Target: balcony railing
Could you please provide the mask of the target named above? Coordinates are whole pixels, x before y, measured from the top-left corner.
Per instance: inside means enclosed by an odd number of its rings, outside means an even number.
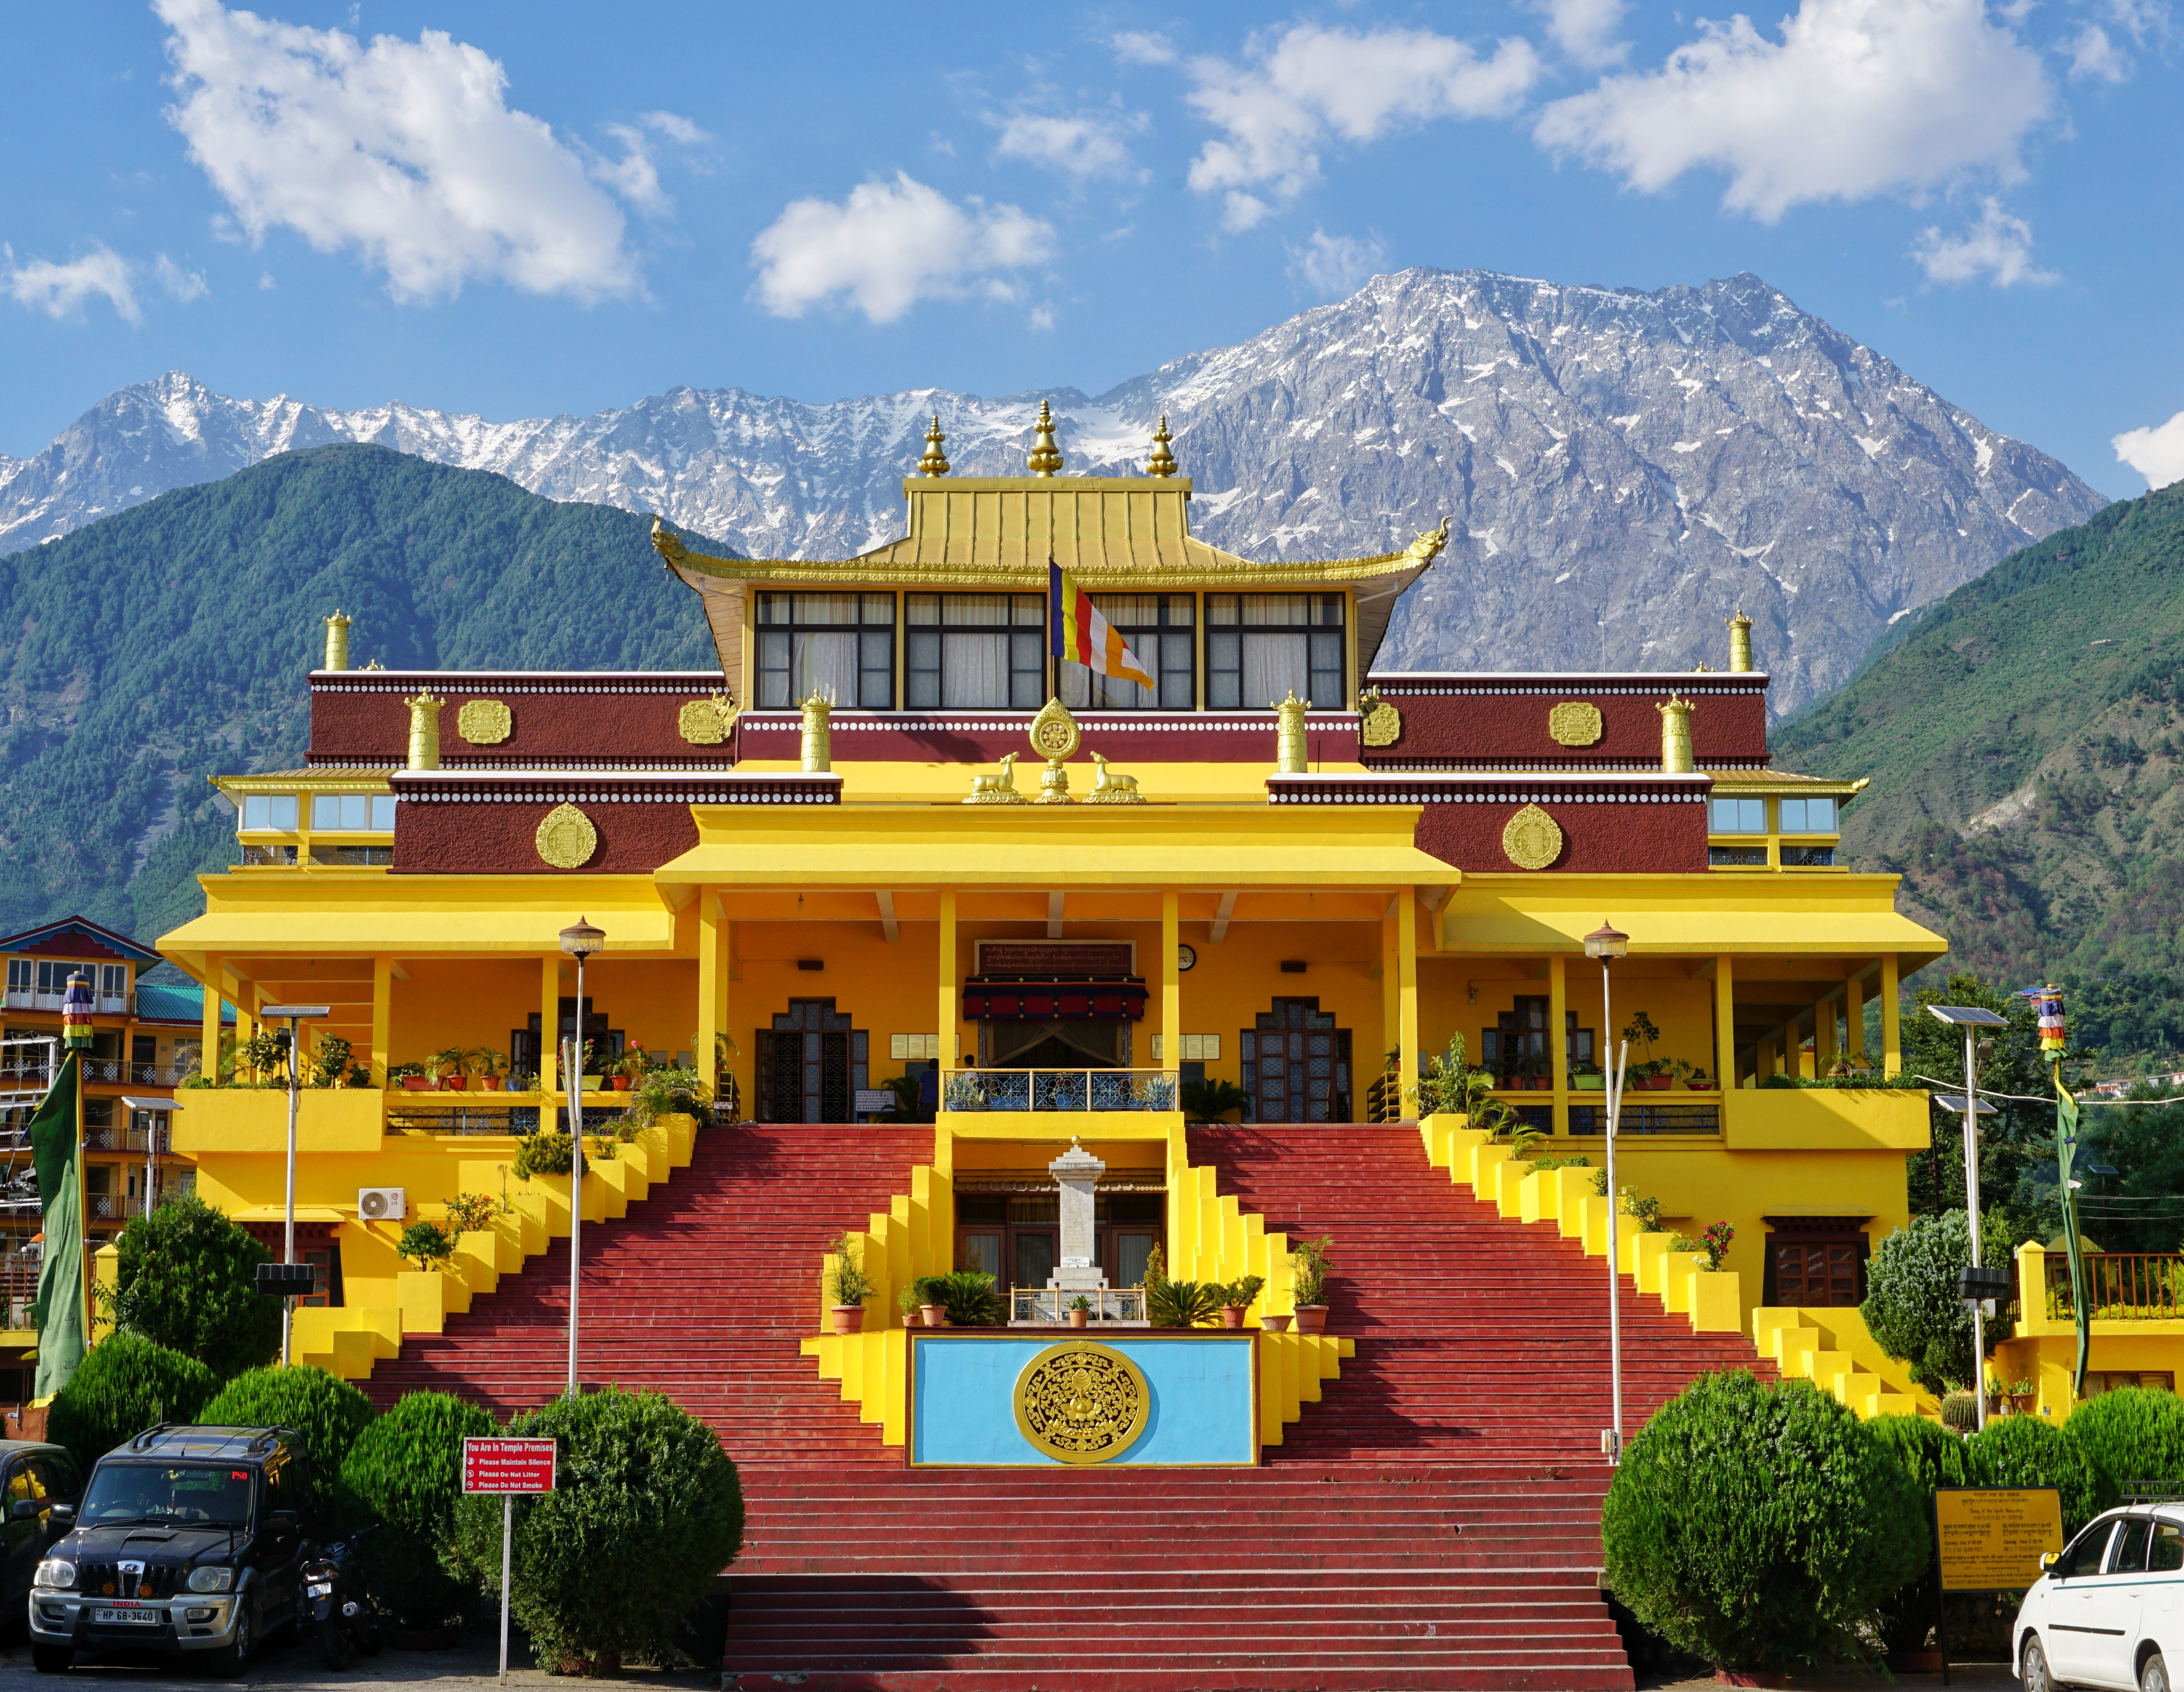
[[[943,1108],[951,1112],[1005,1112],[1043,1113],[1168,1111],[1178,1108],[1178,1071],[1162,1069],[995,1069],[950,1070],[944,1073]]]
[[[167,1087],[177,1086],[197,1071],[195,1064],[178,1064],[136,1062],[120,1058],[86,1057],[81,1066],[81,1078],[86,1082]]]
[[[2092,1319],[2098,1321],[2184,1321],[2184,1254],[2131,1254],[2087,1253],[2083,1255]],[[2046,1254],[2045,1315],[2051,1320],[2075,1320],[2075,1309],[2066,1253],[2052,1252]]]
[[[1011,1287],[1011,1321],[1021,1323],[1068,1323],[1068,1304],[1081,1297],[1088,1305],[1089,1324],[1110,1321],[1141,1323],[1146,1321],[1144,1287],[1088,1289],[1081,1291],[1054,1288]]]

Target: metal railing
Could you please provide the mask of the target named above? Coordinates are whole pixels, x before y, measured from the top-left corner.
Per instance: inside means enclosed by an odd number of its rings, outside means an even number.
[[[198,1071],[195,1063],[180,1064],[135,1062],[119,1058],[86,1057],[79,1068],[84,1081],[166,1087],[177,1086]]]
[[[1721,1132],[1721,1108],[1718,1103],[1637,1103],[1626,1094],[1618,1118],[1618,1136],[1717,1135]],[[1570,1136],[1605,1136],[1607,1114],[1605,1103],[1580,1104],[1574,1102],[1568,1107]]]
[[[1010,1319],[1015,1322],[1069,1323],[1068,1305],[1080,1297],[1087,1302],[1089,1322],[1116,1321],[1140,1322],[1146,1321],[1143,1287],[1073,1290],[1046,1287],[1011,1287]]]
[[[1000,1112],[1166,1111],[1176,1108],[1178,1090],[1178,1071],[1167,1069],[964,1069],[943,1072],[942,1108],[951,1112]]]
[[[2088,1253],[2083,1254],[2092,1319],[2101,1321],[2184,1321],[2184,1254]],[[2049,1320],[2074,1320],[2075,1310],[2066,1252],[2046,1253],[2045,1309]]]

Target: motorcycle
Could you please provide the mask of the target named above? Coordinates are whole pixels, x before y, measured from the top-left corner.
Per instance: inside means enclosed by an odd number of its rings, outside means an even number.
[[[368,1528],[346,1540],[326,1544],[304,1568],[305,1610],[327,1667],[338,1671],[348,1667],[354,1650],[376,1656],[384,1642],[377,1606],[359,1566],[355,1548]]]

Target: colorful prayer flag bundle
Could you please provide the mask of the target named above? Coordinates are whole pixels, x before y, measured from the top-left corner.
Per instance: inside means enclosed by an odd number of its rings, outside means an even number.
[[[2038,1024],[2041,1050],[2044,1057],[2059,1057],[2066,1047],[2066,1027],[2061,988],[2052,985],[2024,990],[2024,995],[2032,1000]]]
[[[1098,674],[1134,681],[1150,690],[1154,679],[1072,578],[1050,560],[1050,654],[1056,658],[1083,663]]]
[[[64,1048],[71,1050],[87,1050],[92,1044],[93,994],[90,977],[86,972],[78,969],[68,977],[63,1000],[62,1009]]]

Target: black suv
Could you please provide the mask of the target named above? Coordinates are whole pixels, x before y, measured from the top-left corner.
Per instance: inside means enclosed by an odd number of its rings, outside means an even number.
[[[296,1621],[314,1512],[311,1476],[301,1436],[289,1429],[162,1425],[98,1459],[76,1510],[56,1504],[51,1515],[70,1527],[37,1564],[28,1608],[34,1663],[41,1672],[64,1671],[78,1652],[143,1651],[199,1658],[224,1675],[241,1672],[265,1631]]]

